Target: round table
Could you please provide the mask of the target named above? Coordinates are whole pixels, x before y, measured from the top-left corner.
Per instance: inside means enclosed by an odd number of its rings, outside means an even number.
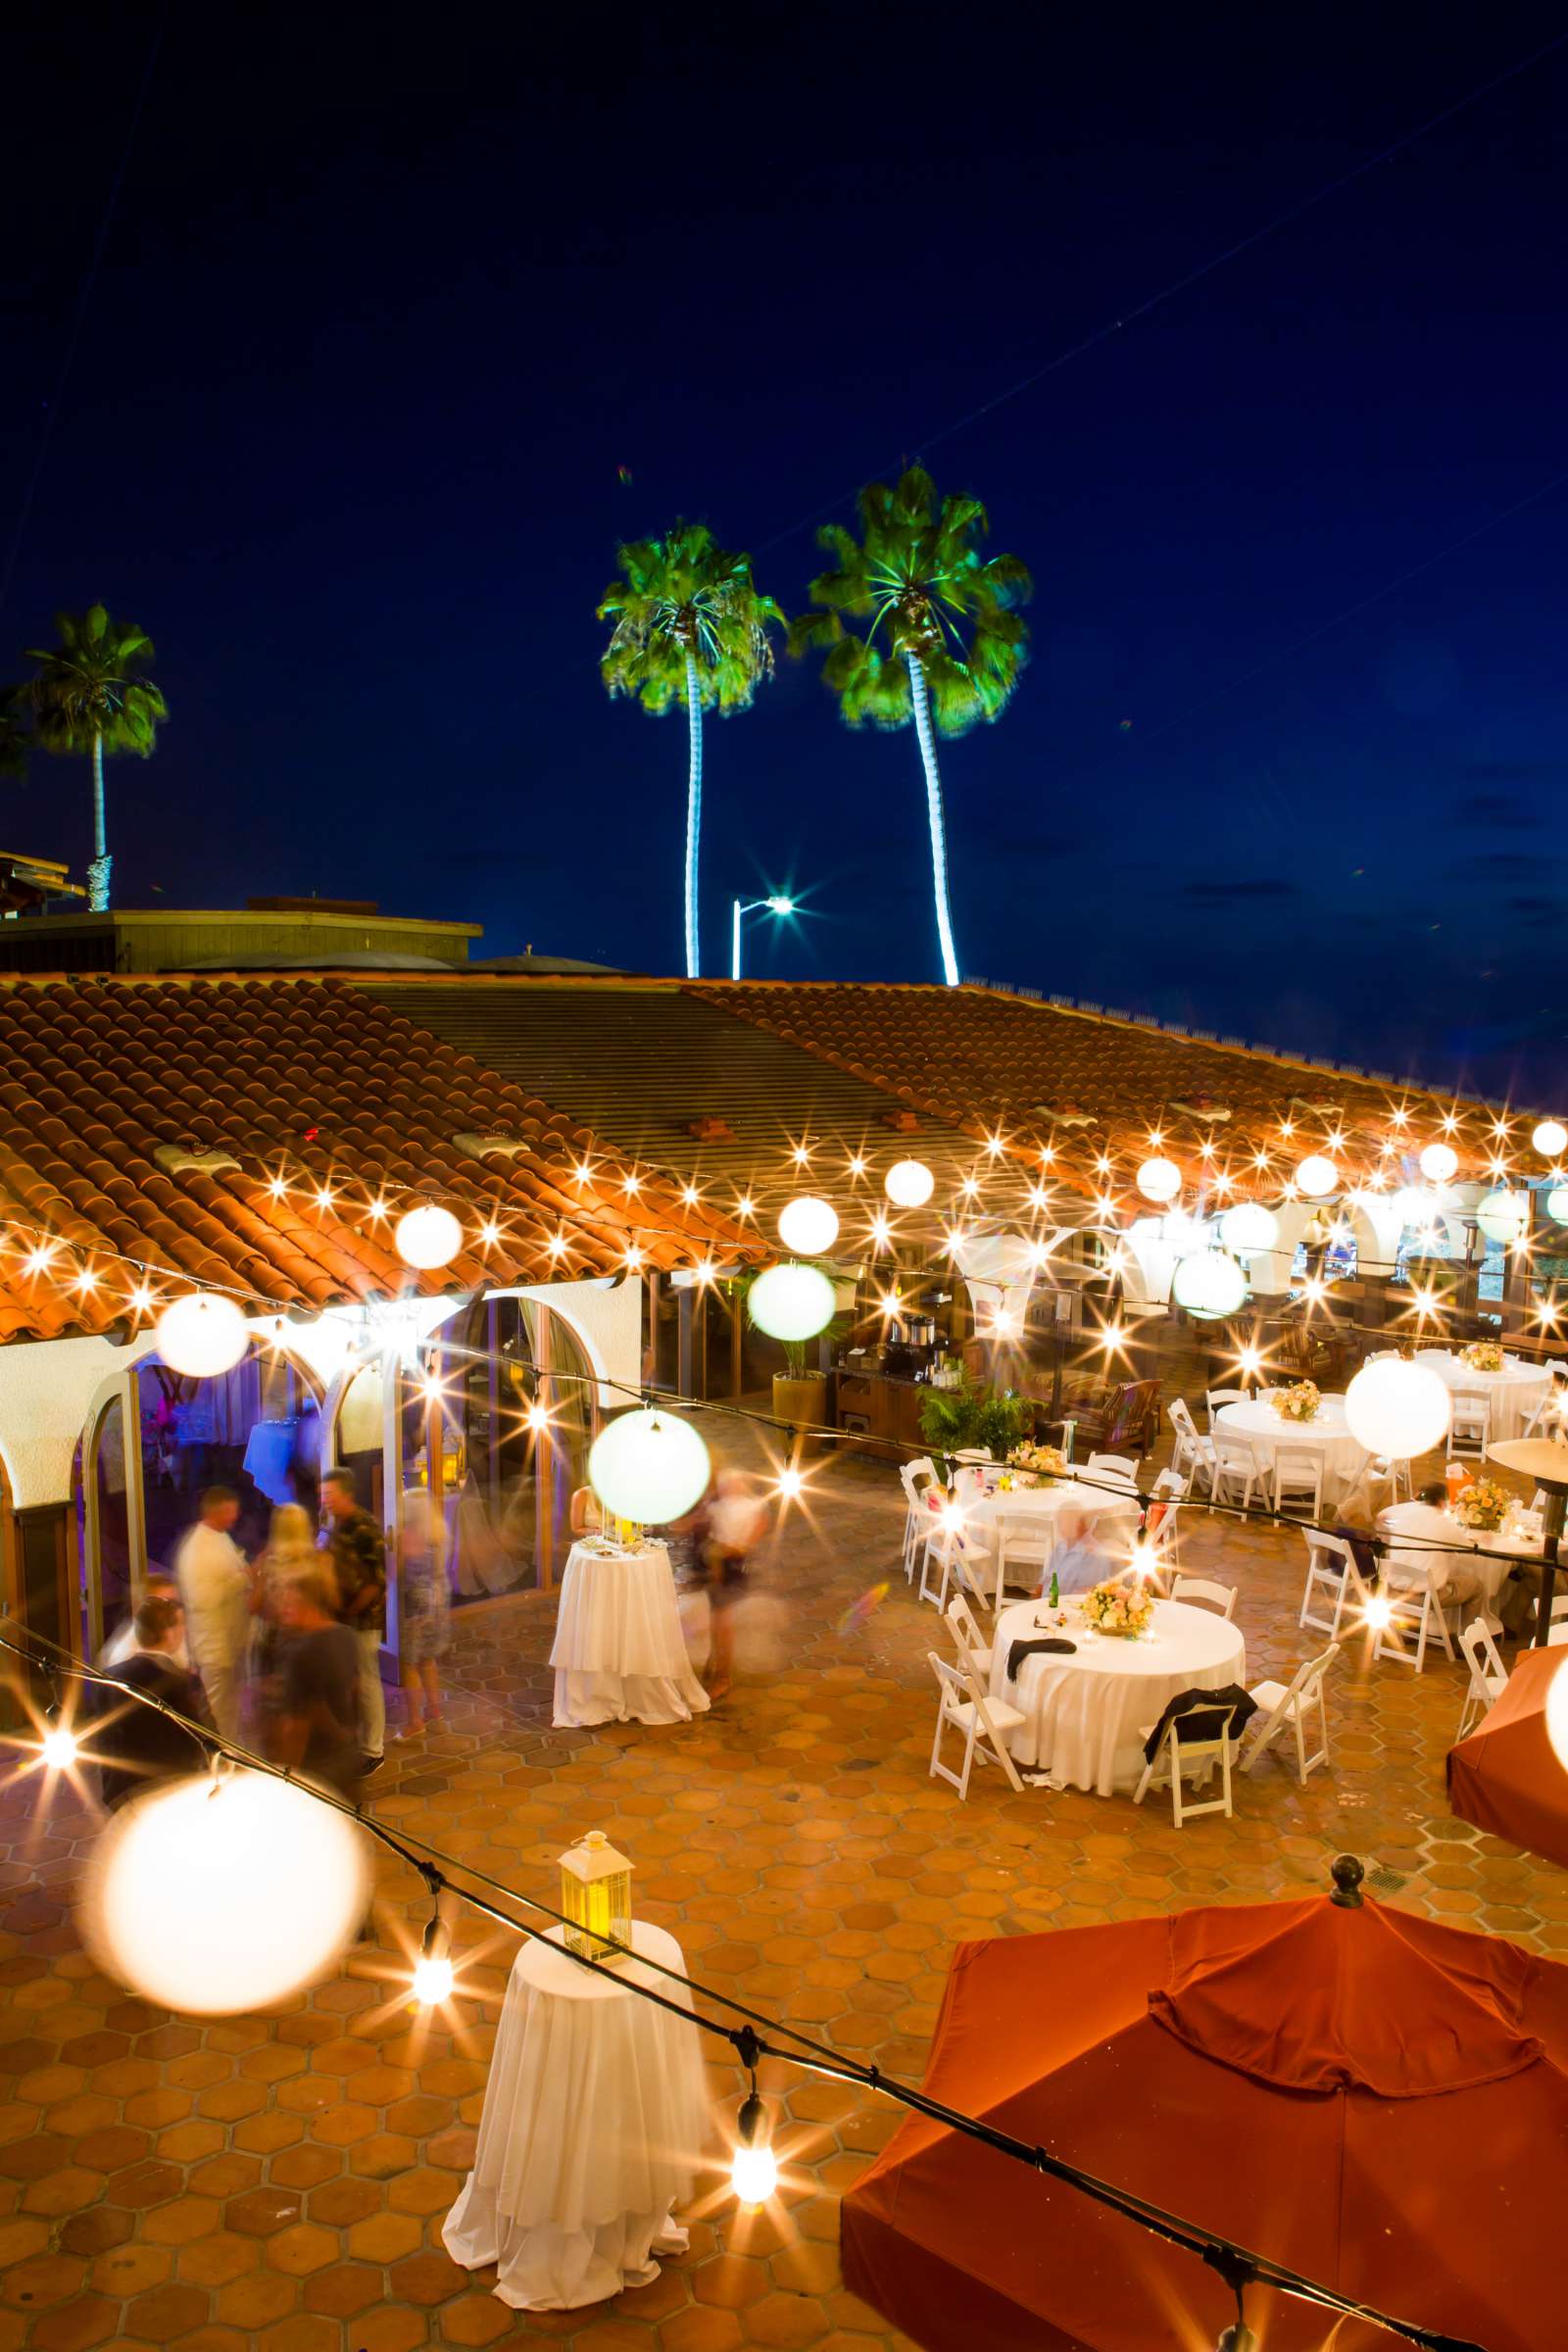
[[[1281,1446],[1311,1452],[1321,1458],[1323,1467],[1323,1502],[1325,1510],[1354,1485],[1367,1461],[1367,1452],[1348,1428],[1344,1396],[1324,1395],[1313,1421],[1303,1423],[1284,1417],[1262,1396],[1223,1405],[1213,1419],[1216,1434],[1222,1431],[1247,1439],[1268,1479],[1269,1498],[1272,1502],[1276,1458]]]
[[[630,1988],[636,1980],[688,2006],[681,1987],[633,1959],[608,1974],[591,1973],[559,1948],[561,1929],[550,1930],[551,1941],[528,1941],[517,1954],[508,1985],[482,2110],[473,2168],[442,2230],[452,2259],[468,2268],[497,2264],[496,2297],[515,2309],[569,2309],[596,2303],[658,2278],[654,2252],[684,2252],[688,2234],[669,2218],[672,2202],[688,2196],[709,2132],[707,2087],[696,2025],[645,2000]],[[633,1950],[684,1974],[682,1949],[666,1931],[635,1921]]]
[[[997,1561],[997,1605],[1006,1576],[1006,1547],[1009,1525],[1048,1525],[1054,1537],[1062,1514],[1081,1513],[1089,1519],[1102,1540],[1113,1540],[1113,1526],[1120,1524],[1129,1543],[1137,1536],[1141,1507],[1135,1493],[1110,1491],[1106,1486],[1066,1479],[1002,1490],[995,1488],[965,1504],[965,1520],[994,1543]],[[1029,1579],[1037,1584],[1045,1581],[1038,1562],[1027,1562]]]
[[[1539,1516],[1529,1513],[1503,1529],[1486,1530],[1467,1526],[1446,1509],[1441,1512],[1446,1548],[1436,1548],[1437,1527],[1429,1540],[1401,1544],[1396,1506],[1379,1514],[1378,1525],[1390,1540],[1389,1567],[1394,1577],[1407,1584],[1418,1584],[1424,1576],[1437,1592],[1452,1587],[1461,1606],[1480,1603],[1493,1610],[1515,1565],[1541,1563],[1543,1543]]]
[[[1084,1623],[1080,1609],[1066,1602],[1063,1626],[1039,1601],[1016,1604],[999,1614],[993,1640],[991,1696],[1009,1700],[1026,1718],[1010,1737],[1011,1753],[1019,1764],[1044,1770],[1054,1782],[1105,1795],[1135,1784],[1144,1767],[1143,1739],[1172,1698],[1190,1688],[1216,1690],[1230,1683],[1246,1686],[1246,1652],[1241,1631],[1209,1608],[1159,1600],[1147,1634],[1131,1640],[1095,1634]],[[1048,1635],[1074,1641],[1074,1654],[1041,1654],[1022,1660],[1015,1684],[1006,1673],[1011,1643]]]
[[[1455,1352],[1424,1349],[1415,1359],[1435,1372],[1449,1389],[1487,1395],[1491,1405],[1490,1437],[1499,1441],[1523,1436],[1525,1425],[1550,1385],[1550,1375],[1543,1366],[1505,1355],[1500,1372],[1478,1371],[1463,1362]]]
[[[668,1556],[663,1544],[651,1544],[632,1553],[606,1545],[602,1539],[587,1538],[574,1544],[564,1567],[551,1665],[555,1670],[554,1726],[564,1728],[636,1719],[653,1725],[681,1722],[709,1709],[709,1699],[692,1668],[685,1645]]]

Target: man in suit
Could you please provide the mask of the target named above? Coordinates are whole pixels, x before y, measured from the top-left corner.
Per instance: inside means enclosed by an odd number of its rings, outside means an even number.
[[[92,1735],[92,1752],[99,1765],[103,1802],[112,1812],[135,1793],[159,1781],[202,1772],[211,1750],[192,1726],[211,1724],[193,1674],[179,1662],[184,1646],[184,1613],[177,1599],[166,1596],[144,1599],[134,1618],[136,1645],[130,1656],[110,1669],[117,1682],[163,1703],[173,1715],[105,1689],[99,1692],[102,1712]]]

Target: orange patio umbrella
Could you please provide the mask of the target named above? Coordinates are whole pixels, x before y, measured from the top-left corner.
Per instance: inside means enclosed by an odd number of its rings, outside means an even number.
[[[1497,1702],[1469,1737],[1449,1751],[1446,1762],[1449,1808],[1457,1815],[1550,1861],[1568,1868],[1568,1776],[1552,1749],[1545,1728],[1546,1695],[1559,1669],[1568,1664],[1568,1647],[1522,1649]]]
[[[1359,1866],[1341,1862],[1336,1895],[961,1944],[951,1969],[924,2084],[926,2094],[1356,2301],[1491,2352],[1536,2352],[1568,2338],[1561,2243],[1543,2216],[1568,2213],[1568,1967],[1359,1897]],[[1237,2315],[1230,2290],[1193,2254],[1165,2243],[1123,2216],[930,2118],[908,2120],[845,2201],[842,2235],[847,2283],[931,2352],[1209,2352]],[[1263,2352],[1386,2352],[1397,2340],[1369,2324],[1253,2285],[1244,2315]]]

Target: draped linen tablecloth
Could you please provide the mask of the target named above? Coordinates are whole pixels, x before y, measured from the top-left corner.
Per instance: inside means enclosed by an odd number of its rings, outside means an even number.
[[[1093,1634],[1073,1604],[1064,1604],[1065,1624],[1036,1600],[1004,1609],[996,1620],[990,1693],[1020,1708],[1026,1720],[1010,1735],[1010,1750],[1018,1764],[1046,1771],[1054,1782],[1104,1795],[1135,1785],[1144,1765],[1143,1731],[1156,1724],[1168,1701],[1189,1688],[1213,1689],[1246,1682],[1246,1647],[1239,1629],[1210,1609],[1169,1601],[1156,1602],[1149,1634],[1132,1640]],[[1022,1660],[1016,1684],[1007,1675],[1011,1643],[1048,1636],[1069,1639],[1078,1644],[1074,1655],[1041,1654]]]
[[[564,1574],[551,1665],[555,1670],[554,1726],[564,1728],[636,1719],[653,1725],[681,1722],[709,1709],[709,1698],[692,1668],[683,1634],[666,1548],[655,1543],[634,1553],[603,1553],[582,1541],[572,1547]]]
[[[1323,1463],[1323,1504],[1328,1510],[1359,1478],[1369,1455],[1348,1428],[1344,1396],[1323,1395],[1316,1416],[1307,1424],[1283,1417],[1262,1397],[1223,1405],[1215,1416],[1214,1427],[1248,1439],[1272,1487],[1276,1457],[1282,1446],[1320,1456]]]
[[[515,2309],[569,2309],[601,2301],[659,2277],[654,2254],[685,2251],[688,2233],[671,2220],[671,2204],[690,2195],[709,2131],[707,2088],[696,2026],[642,1998],[630,1986],[636,1979],[687,2006],[682,1987],[632,1959],[610,1976],[591,1973],[550,1942],[530,1941],[518,1953],[509,1982],[483,2106],[473,2169],[442,2229],[446,2249],[464,2267],[499,2266],[494,2294]],[[685,1973],[681,1946],[663,1930],[636,1921],[631,1936],[635,1952]]]
[[[1422,1350],[1416,1360],[1431,1369],[1451,1389],[1487,1395],[1491,1405],[1490,1439],[1504,1440],[1522,1436],[1528,1420],[1550,1385],[1550,1375],[1544,1366],[1505,1355],[1502,1371],[1491,1373],[1472,1369],[1453,1351]]]

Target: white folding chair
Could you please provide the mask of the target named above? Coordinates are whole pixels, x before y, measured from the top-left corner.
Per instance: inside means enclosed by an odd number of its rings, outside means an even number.
[[[1168,1404],[1166,1410],[1175,1437],[1171,1468],[1173,1473],[1195,1484],[1200,1478],[1211,1489],[1214,1463],[1213,1440],[1200,1433],[1185,1400],[1177,1396]]]
[[[1171,1600],[1213,1605],[1227,1621],[1233,1617],[1237,1594],[1236,1589],[1211,1580],[1177,1575],[1170,1593]]]
[[[973,1614],[961,1593],[955,1593],[947,1606],[945,1613],[961,1666],[973,1671],[984,1683],[990,1677],[993,1653],[992,1646],[985,1642]]]
[[[1248,1392],[1241,1388],[1220,1388],[1207,1391],[1205,1396],[1210,1434],[1214,1432],[1218,1413],[1224,1406],[1236,1402],[1248,1401]]]
[[[1348,1541],[1313,1529],[1302,1530],[1308,1552],[1308,1571],[1298,1624],[1326,1632],[1338,1642],[1347,1609],[1364,1612],[1372,1596],[1362,1577],[1352,1548]],[[1314,1613],[1314,1597],[1320,1589],[1325,1596],[1332,1595],[1332,1614],[1327,1617]]]
[[[1085,1468],[1086,1480],[1098,1480],[1102,1484],[1123,1483],[1131,1490],[1135,1490],[1139,1466],[1138,1459],[1110,1453],[1091,1453]]]
[[[1559,1646],[1568,1642],[1568,1594],[1558,1593],[1553,1599],[1550,1609],[1547,1637],[1547,1646]],[[1539,1602],[1536,1609],[1532,1611],[1532,1625],[1539,1613]]]
[[[1458,1643],[1469,1669],[1469,1683],[1455,1740],[1461,1742],[1487,1715],[1507,1687],[1508,1674],[1486,1622],[1478,1617],[1461,1631]]]
[[[1235,1750],[1233,1732],[1235,1708],[1229,1707],[1196,1708],[1185,1715],[1172,1716],[1164,1725],[1154,1756],[1148,1762],[1135,1793],[1135,1802],[1141,1804],[1155,1776],[1170,1779],[1174,1826],[1181,1828],[1187,1818],[1215,1811],[1232,1816],[1231,1776]],[[1221,1776],[1221,1796],[1200,1802],[1184,1801],[1182,1790],[1183,1778],[1204,1781],[1218,1763]],[[1146,1742],[1153,1726],[1144,1730]]]
[[[1386,1558],[1381,1597],[1388,1605],[1388,1623],[1379,1630],[1374,1659],[1393,1658],[1422,1673],[1428,1641],[1434,1634],[1450,1662],[1455,1655],[1443,1609],[1433,1584],[1432,1573],[1415,1551],[1408,1550],[1401,1556],[1397,1548]],[[1434,1564],[1446,1555],[1434,1554]]]
[[[1359,1488],[1365,1488],[1371,1503],[1373,1488],[1386,1484],[1389,1490],[1386,1501],[1373,1504],[1374,1510],[1385,1508],[1397,1500],[1412,1498],[1413,1489],[1409,1459],[1405,1458],[1369,1454],[1356,1478],[1346,1491],[1347,1495]]]
[[[1212,1482],[1212,1499],[1217,1500],[1239,1499],[1245,1507],[1251,1503],[1255,1487],[1267,1488],[1267,1467],[1260,1461],[1251,1440],[1240,1433],[1221,1429],[1211,1441],[1214,1448],[1214,1466]]]
[[[1162,1472],[1155,1484],[1153,1502],[1159,1506],[1157,1512],[1151,1510],[1151,1523],[1143,1540],[1152,1572],[1164,1579],[1178,1566],[1181,1517],[1183,1509],[1182,1494],[1185,1482],[1174,1480],[1174,1492],[1169,1488],[1161,1489],[1161,1481],[1171,1478],[1170,1472]]]
[[[1554,1387],[1548,1387],[1531,1411],[1523,1425],[1522,1437],[1554,1436],[1562,1420],[1562,1400]]]
[[[945,1612],[951,1588],[966,1589],[983,1605],[990,1605],[981,1576],[983,1565],[991,1559],[990,1546],[967,1523],[956,1505],[942,1509],[924,1542],[918,1597]],[[939,1588],[932,1581],[937,1568],[941,1571]]]
[[[970,1771],[976,1758],[1000,1762],[1012,1788],[1021,1792],[1023,1786],[1003,1736],[1022,1726],[1026,1719],[1021,1711],[1008,1703],[988,1698],[977,1679],[932,1652],[927,1654],[939,1686],[939,1708],[930,1763],[930,1775],[943,1778],[957,1788],[961,1800],[966,1798]],[[956,1772],[942,1760],[940,1752],[944,1733],[951,1725],[965,1741],[961,1771]]]
[[[1337,1643],[1300,1666],[1288,1686],[1268,1679],[1250,1688],[1250,1694],[1260,1712],[1250,1727],[1242,1768],[1250,1774],[1280,1733],[1288,1731],[1294,1736],[1298,1783],[1304,1787],[1310,1772],[1330,1759],[1324,1682],[1327,1670],[1337,1653]],[[1313,1753],[1307,1754],[1307,1725],[1315,1711],[1317,1745]]]
[[[1282,1443],[1274,1451],[1273,1508],[1283,1514],[1288,1500],[1310,1501],[1312,1518],[1319,1519],[1323,1516],[1323,1454],[1312,1447]]]
[[[996,1571],[993,1606],[999,1610],[1003,1604],[1005,1586],[1014,1568],[1026,1568],[1041,1572],[1030,1581],[1037,1584],[1056,1547],[1057,1532],[1054,1514],[1043,1511],[1035,1515],[1027,1512],[999,1512],[991,1524],[996,1545]]]
[[[1490,1439],[1492,1411],[1491,1396],[1487,1392],[1461,1389],[1454,1389],[1451,1399],[1449,1449],[1455,1455],[1485,1455]]]
[[[904,1562],[906,1579],[912,1582],[915,1556],[929,1516],[924,1498],[929,1491],[940,1484],[934,1463],[929,1457],[920,1457],[899,1467],[899,1474],[906,1499],[906,1511],[904,1536]]]

